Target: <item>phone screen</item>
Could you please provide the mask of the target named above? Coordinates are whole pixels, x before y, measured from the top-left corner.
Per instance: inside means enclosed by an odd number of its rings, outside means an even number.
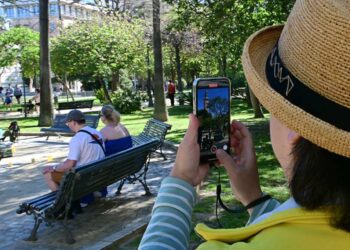
[[[226,86],[220,86],[217,84],[206,84],[206,86],[202,86],[198,83],[196,91],[196,114],[200,122],[200,126],[198,136],[198,142],[200,146],[201,154],[201,158],[207,160],[216,159],[215,152],[218,149],[222,149],[228,151],[230,146],[229,144],[230,122],[230,89],[229,84]]]

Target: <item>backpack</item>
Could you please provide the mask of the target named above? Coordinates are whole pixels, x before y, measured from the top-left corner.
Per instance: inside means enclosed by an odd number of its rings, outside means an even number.
[[[10,141],[13,142],[15,142],[17,139],[19,135],[20,128],[17,122],[18,121],[13,121],[10,123],[10,127],[9,125],[8,129],[10,137]]]

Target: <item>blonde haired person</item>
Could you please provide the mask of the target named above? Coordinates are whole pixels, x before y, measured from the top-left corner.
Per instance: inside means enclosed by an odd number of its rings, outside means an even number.
[[[249,211],[250,217],[246,227],[216,230],[199,223],[194,230],[206,241],[197,248],[203,250],[228,249],[235,250],[326,250],[331,249],[344,250],[350,248],[350,77],[350,0],[297,0],[285,25],[267,27],[253,34],[245,43],[242,58],[243,69],[249,85],[259,100],[271,112],[270,127],[271,141],[274,153],[281,166],[289,185],[291,197],[282,205],[261,191],[253,142],[249,130],[241,123],[234,121],[231,125],[231,147],[234,152],[233,157],[222,150],[216,150],[217,157],[228,173],[233,193]],[[152,212],[152,217],[141,242],[139,249],[188,249],[191,229],[191,217],[196,195],[194,187],[202,182],[208,171],[208,165],[199,165],[199,146],[197,142],[199,122],[195,116],[191,115],[189,127],[177,153],[176,161],[170,176],[164,179]]]
[[[105,124],[105,127],[100,130],[104,141],[105,147],[105,151],[106,157],[132,147],[132,139],[127,129],[120,122],[120,113],[114,109],[113,105],[105,105],[101,110],[101,114],[100,112],[102,122]],[[100,197],[104,197],[108,194],[107,187],[98,192],[94,192],[94,196]],[[91,203],[91,199],[86,199],[85,202],[87,203]]]
[[[113,105],[105,105],[101,111],[101,119],[105,126],[100,131],[105,141],[106,151],[106,156],[119,152],[128,148],[132,147],[132,140],[129,132],[124,125],[120,123],[120,113],[114,109]]]

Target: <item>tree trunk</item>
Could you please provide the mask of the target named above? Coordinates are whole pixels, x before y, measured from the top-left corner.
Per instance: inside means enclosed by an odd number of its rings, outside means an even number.
[[[68,85],[67,78],[67,74],[64,74],[64,76],[63,85],[67,95],[67,102],[68,100],[68,94],[69,94],[72,100],[73,101],[74,101],[74,97],[71,91],[70,90],[70,89]]]
[[[34,75],[34,79],[32,78],[29,79],[29,89],[28,87],[29,91],[30,92],[31,92],[33,88],[33,84],[35,77]]]
[[[163,121],[168,121],[168,115],[166,107],[164,91],[163,84],[163,77],[162,54],[161,34],[160,29],[160,0],[153,0],[153,32],[154,66],[154,73],[155,71],[154,79],[154,95],[155,99],[154,118]]]
[[[118,89],[119,85],[119,81],[120,77],[119,70],[116,71],[112,73],[112,78],[111,87],[112,91],[116,91]]]
[[[249,90],[250,98],[252,105],[252,106],[254,110],[255,116],[253,117],[258,118],[263,118],[264,116],[261,108],[260,103],[254,94],[251,90],[249,87]]]
[[[147,87],[148,103],[148,107],[152,107],[154,106],[153,101],[152,93],[151,92],[152,88],[151,83],[151,76],[150,61],[150,57],[149,52],[150,48],[148,44],[147,46],[147,59],[146,57],[147,65]]]
[[[182,76],[181,65],[180,52],[180,48],[179,44],[176,44],[175,47],[175,51],[176,67],[178,79],[178,91],[181,92],[183,91]]]
[[[50,70],[49,43],[49,17],[48,13],[49,7],[49,0],[39,0],[40,26],[40,89],[41,87],[40,96],[40,105],[39,126],[51,126],[53,122],[53,113],[52,92]]]
[[[105,98],[105,100],[109,102],[110,103],[112,103],[112,101],[109,94],[107,87],[103,79],[101,78],[99,78],[99,81],[102,88],[104,92]]]

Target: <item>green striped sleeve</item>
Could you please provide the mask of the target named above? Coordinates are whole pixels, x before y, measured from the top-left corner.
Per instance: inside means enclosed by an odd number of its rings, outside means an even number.
[[[247,223],[247,225],[249,225],[253,223],[258,217],[266,213],[270,212],[279,206],[280,204],[277,200],[273,199],[270,199],[260,204],[253,208],[253,211]]]
[[[191,217],[196,195],[194,188],[187,182],[178,178],[172,177],[166,177],[162,183],[153,210],[151,219],[140,244],[139,249],[144,250],[180,249],[188,249],[189,243],[189,238],[191,227]]]

